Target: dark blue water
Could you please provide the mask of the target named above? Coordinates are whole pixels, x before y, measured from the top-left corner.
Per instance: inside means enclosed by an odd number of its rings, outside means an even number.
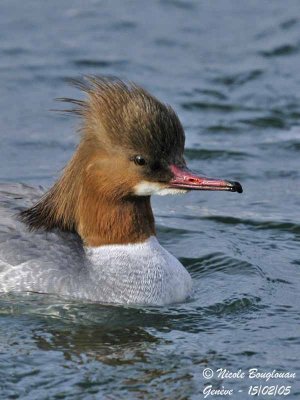
[[[57,97],[79,95],[64,80],[86,74],[109,74],[136,81],[175,108],[185,128],[187,138],[186,158],[192,168],[210,175],[239,180],[245,189],[243,195],[224,193],[192,193],[186,196],[153,199],[159,238],[162,244],[182,261],[192,275],[196,289],[193,299],[187,303],[164,308],[112,307],[65,300],[45,295],[8,295],[0,297],[0,373],[1,399],[202,399],[205,385],[233,390],[231,395],[210,395],[206,398],[248,399],[249,386],[292,386],[289,396],[269,395],[258,397],[299,399],[300,355],[299,323],[300,287],[300,202],[299,187],[300,145],[300,3],[296,1],[190,1],[186,0],[138,1],[66,1],[2,0],[0,4],[0,181],[50,186],[74,150],[79,136],[75,133],[77,121],[47,110],[60,107],[52,100]],[[258,368],[260,372],[281,371],[296,374],[296,378],[269,379],[217,378],[217,368],[248,373],[250,368]],[[204,368],[211,368],[215,375],[210,379],[203,379]]]

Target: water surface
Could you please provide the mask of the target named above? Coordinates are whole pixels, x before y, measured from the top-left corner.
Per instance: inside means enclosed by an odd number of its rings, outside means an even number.
[[[122,307],[72,301],[44,295],[7,295],[0,298],[0,378],[2,399],[200,399],[205,384],[233,389],[232,399],[247,399],[249,380],[203,379],[203,368],[226,368],[232,371],[258,368],[264,371],[281,370],[299,374],[297,379],[275,381],[271,384],[292,385],[292,393],[288,398],[298,399],[300,395],[299,338],[300,198],[299,194],[300,126],[300,4],[296,1],[237,1],[208,2],[172,0],[158,1],[54,1],[48,2],[2,0],[0,7],[0,106],[1,112],[0,181],[50,187],[77,144],[76,121],[48,110],[59,107],[52,99],[59,97],[80,95],[64,81],[85,74],[109,74],[136,81],[175,108],[186,130],[186,158],[191,167],[208,175],[239,180],[244,186],[244,195],[225,193],[192,193],[186,196],[153,199],[160,242],[179,258],[193,276],[196,293],[188,303],[160,308]],[[251,384],[263,384],[264,380],[256,380]]]

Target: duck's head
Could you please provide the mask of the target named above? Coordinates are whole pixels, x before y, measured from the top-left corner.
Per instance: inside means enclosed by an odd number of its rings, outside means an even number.
[[[99,244],[99,240],[87,240],[87,236],[97,236],[92,226],[97,225],[97,233],[113,229],[113,214],[117,214],[121,224],[125,214],[132,215],[126,219],[129,226],[133,221],[132,231],[137,231],[143,217],[148,216],[147,224],[152,228],[147,234],[155,232],[149,198],[152,194],[164,194],[183,193],[190,190],[216,190],[242,192],[242,186],[237,182],[208,178],[194,174],[188,169],[183,155],[185,138],[184,131],[176,114],[170,106],[162,103],[143,89],[131,83],[126,83],[120,80],[96,77],[89,77],[81,81],[72,82],[87,94],[87,99],[83,101],[66,98],[59,99],[76,105],[74,109],[66,110],[82,117],[82,139],[74,155],[61,178],[37,205],[23,213],[23,219],[32,227],[75,229],[85,241]],[[123,242],[123,239],[110,239],[103,242]],[[124,233],[128,236],[134,236],[130,232]],[[141,215],[137,217],[138,209]],[[103,225],[104,220],[108,221]]]
[[[88,94],[88,100],[83,102],[71,99],[61,99],[75,104],[80,107],[70,111],[83,116],[83,141],[89,148],[89,162],[86,168],[100,174],[103,185],[116,196],[149,196],[155,194],[164,194],[183,193],[189,190],[224,190],[242,193],[241,185],[237,182],[208,178],[194,174],[188,169],[183,155],[185,139],[184,131],[178,117],[171,107],[159,101],[145,90],[131,83],[125,83],[120,80],[95,77],[89,77],[84,82],[72,81]]]

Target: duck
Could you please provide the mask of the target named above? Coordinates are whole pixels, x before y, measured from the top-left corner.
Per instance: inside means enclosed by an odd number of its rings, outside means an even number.
[[[85,94],[85,99],[59,98],[73,107],[63,111],[80,117],[80,141],[72,157],[53,186],[45,192],[38,191],[26,186],[2,189],[0,193],[7,201],[2,202],[1,215],[7,226],[6,234],[11,238],[0,243],[0,292],[29,292],[50,294],[103,303],[160,306],[187,301],[192,296],[193,286],[191,276],[183,265],[158,242],[156,235],[154,216],[151,206],[151,196],[181,194],[194,190],[223,191],[242,193],[242,187],[239,182],[205,177],[189,170],[184,157],[185,133],[179,118],[171,106],[160,101],[139,85],[116,78],[97,76],[89,76],[76,80],[71,83]],[[8,205],[22,196],[24,203],[16,216]]]

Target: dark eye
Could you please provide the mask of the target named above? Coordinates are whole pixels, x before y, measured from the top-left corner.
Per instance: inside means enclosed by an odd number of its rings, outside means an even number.
[[[141,166],[146,164],[146,161],[142,156],[138,155],[134,157],[134,160],[135,164]]]

